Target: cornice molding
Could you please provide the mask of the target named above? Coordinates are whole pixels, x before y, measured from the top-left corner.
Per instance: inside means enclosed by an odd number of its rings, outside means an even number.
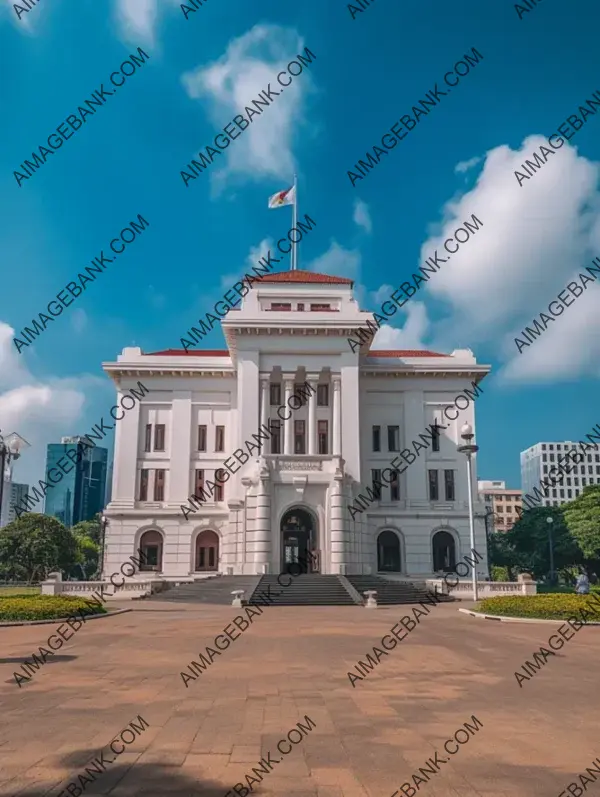
[[[325,336],[346,337],[356,333],[358,329],[364,326],[364,322],[356,320],[355,326],[350,327],[348,319],[341,322],[344,326],[332,326],[330,321],[324,321],[320,322],[315,319],[311,319],[311,325],[306,327],[288,326],[277,324],[259,325],[254,322],[250,325],[244,326],[229,326],[228,331],[240,336],[261,336],[282,335],[284,334],[292,336]]]
[[[436,369],[430,366],[421,368],[417,365],[407,367],[403,365],[395,368],[389,366],[382,368],[374,366],[360,365],[359,370],[360,377],[387,378],[393,378],[401,376],[416,378],[460,378],[481,379],[490,372],[488,368],[476,369],[470,368],[451,368],[441,365]],[[108,372],[113,379],[153,377],[184,378],[208,377],[212,378],[237,379],[238,373],[236,369],[220,370],[205,368],[192,367],[185,369],[178,367],[169,368],[161,366],[153,366],[142,369],[134,368],[111,368]],[[261,381],[268,380],[267,376],[261,375]],[[288,377],[292,382],[294,377]]]
[[[490,368],[484,367],[480,369],[476,367],[458,367],[450,368],[441,365],[435,369],[430,366],[422,367],[415,365],[411,367],[399,366],[396,368],[388,366],[383,368],[379,368],[368,365],[363,365],[359,367],[360,376],[383,377],[394,377],[401,376],[416,377],[469,378],[482,378],[489,373]]]
[[[207,367],[199,367],[198,364],[194,364],[187,368],[183,368],[179,365],[170,367],[158,365],[140,368],[128,366],[121,367],[117,366],[105,369],[108,374],[114,378],[132,377],[133,378],[141,378],[145,376],[190,377],[205,376],[214,377],[233,378],[237,377],[237,372],[235,368],[231,367],[226,370]]]

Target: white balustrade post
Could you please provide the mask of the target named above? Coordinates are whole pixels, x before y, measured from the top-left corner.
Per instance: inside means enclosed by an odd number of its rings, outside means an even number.
[[[234,598],[232,602],[232,606],[237,607],[242,607],[243,603],[242,602],[244,597],[245,591],[243,590],[235,590],[230,594],[234,594]]]

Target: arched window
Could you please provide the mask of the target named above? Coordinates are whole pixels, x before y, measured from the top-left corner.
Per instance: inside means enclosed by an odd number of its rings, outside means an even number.
[[[204,530],[197,536],[196,543],[195,571],[216,571],[218,568],[219,554],[219,537],[213,530]]]
[[[147,571],[162,572],[163,538],[161,533],[156,530],[148,530],[143,533],[140,539],[139,547],[143,554],[141,558],[143,562],[140,567],[140,571]]]
[[[454,570],[456,566],[456,562],[455,541],[453,535],[446,531],[439,531],[434,534],[432,541],[433,567],[433,572],[450,572]]]
[[[384,530],[378,535],[377,542],[377,568],[379,572],[401,572],[401,558],[400,541],[397,534],[390,530]]]

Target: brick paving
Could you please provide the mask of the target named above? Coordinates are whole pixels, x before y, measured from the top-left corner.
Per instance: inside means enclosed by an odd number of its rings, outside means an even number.
[[[179,674],[239,612],[232,607],[134,603],[134,611],[86,625],[19,690],[11,673],[49,637],[48,625],[0,629],[0,796],[30,797],[56,795],[139,714],[150,725],[82,794],[121,797],[163,797],[170,794],[222,797],[270,752],[282,760],[251,793],[270,797],[388,797],[410,778],[474,713],[484,726],[418,790],[419,797],[537,795],[556,797],[600,754],[597,720],[596,684],[600,654],[600,628],[584,628],[519,689],[513,674],[548,639],[552,627],[486,622],[457,612],[457,605],[439,605],[353,689],[346,675],[407,611],[403,606],[368,610],[361,607],[289,607],[268,609],[186,689]],[[317,725],[285,758],[276,753],[276,744],[307,714]],[[600,794],[600,782],[588,790]]]

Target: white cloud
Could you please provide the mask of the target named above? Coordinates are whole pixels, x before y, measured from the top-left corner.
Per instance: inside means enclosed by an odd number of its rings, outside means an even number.
[[[86,312],[81,308],[76,308],[71,315],[71,324],[74,330],[77,334],[81,333],[86,327],[88,322],[88,318]]]
[[[116,0],[116,16],[121,37],[129,42],[142,42],[148,45],[153,45],[155,41],[155,28],[158,16],[158,0]]]
[[[503,381],[516,382],[547,382],[571,379],[588,376],[600,377],[600,323],[598,318],[600,303],[600,285],[588,285],[585,293],[575,300],[571,299],[574,303],[563,312],[555,321],[548,324],[548,328],[519,353],[512,336],[505,340],[505,347],[510,347],[511,358],[502,374]],[[538,310],[549,315],[547,307],[542,305]],[[531,327],[533,319],[529,319],[522,325]],[[523,340],[519,330],[515,330],[515,335]],[[556,293],[563,289],[562,284]]]
[[[462,161],[458,163],[455,167],[455,173],[464,173],[471,169],[481,162],[482,158],[477,156],[466,161]]]
[[[496,347],[498,354],[509,361],[505,377],[519,380],[559,379],[597,373],[597,342],[600,335],[600,313],[592,314],[587,305],[597,294],[595,285],[560,317],[544,335],[530,346],[526,354],[519,355],[513,337],[542,312],[571,279],[600,252],[600,222],[599,165],[579,156],[576,149],[566,144],[553,155],[548,155],[548,162],[519,188],[514,172],[547,140],[537,135],[527,138],[517,152],[503,145],[487,153],[485,164],[472,190],[445,205],[437,231],[423,244],[420,263],[437,251],[439,256],[448,257],[442,243],[475,214],[484,225],[429,279],[427,294],[447,303],[449,314],[436,327],[435,339],[443,341],[443,350],[476,342],[487,342]]]
[[[231,289],[234,284],[243,279],[245,272],[252,276],[256,276],[252,269],[258,265],[258,261],[271,250],[271,259],[279,254],[275,250],[275,244],[273,238],[267,237],[258,244],[250,248],[243,267],[239,272],[224,274],[221,278],[220,291],[227,291]],[[281,270],[281,264],[273,263],[273,272]]]
[[[353,220],[357,226],[361,227],[369,235],[372,231],[372,223],[369,210],[367,204],[356,198],[354,206]]]
[[[87,376],[71,379],[48,378],[43,381],[36,379],[29,370],[23,355],[18,354],[12,340],[16,331],[7,324],[0,321],[0,426],[3,435],[16,431],[32,445],[15,465],[15,481],[24,481],[29,483],[43,477],[47,443],[57,441],[61,435],[78,431],[81,427],[85,399],[84,388],[88,387],[108,389],[109,383],[95,376]]]
[[[158,21],[161,14],[166,8],[180,7],[181,3],[177,0],[115,0],[114,11],[116,19],[118,33],[121,39],[128,43],[140,45],[145,44],[149,46],[155,46]]]
[[[430,348],[423,342],[429,330],[429,322],[425,306],[422,302],[412,301],[406,304],[406,318],[403,328],[398,328],[383,324],[375,336],[371,348],[375,350],[387,349],[422,350]]]
[[[40,21],[47,12],[47,4],[39,3],[40,8],[37,5],[29,10],[24,2],[13,2],[13,0],[5,0],[0,5],[0,9],[4,9],[4,16],[8,18],[22,33],[33,34],[39,29]],[[19,15],[14,7],[15,5],[19,6],[22,10]]]
[[[383,284],[375,291],[369,293],[370,301],[369,308],[374,308],[374,311],[379,311],[379,309],[384,302],[390,298],[395,289],[391,286],[387,284]]]
[[[292,151],[294,134],[298,133],[304,118],[305,98],[312,85],[310,73],[307,69],[284,90],[276,81],[276,77],[298,53],[303,53],[304,43],[295,30],[274,25],[255,25],[245,34],[229,43],[225,55],[208,66],[203,66],[182,75],[182,82],[190,98],[206,100],[215,135],[271,84],[271,89],[282,93],[273,97],[268,108],[263,108],[260,117],[254,117],[250,126],[223,153],[223,157],[214,162],[216,166],[222,161],[225,165],[218,171],[213,172],[213,178],[219,188],[233,175],[258,180],[268,177],[289,181],[296,167]],[[205,144],[212,144],[212,136]]]
[[[360,251],[355,249],[347,249],[342,246],[332,239],[331,243],[328,250],[305,266],[300,263],[300,268],[305,268],[311,271],[336,276],[347,277],[357,282],[359,278],[362,257]]]

